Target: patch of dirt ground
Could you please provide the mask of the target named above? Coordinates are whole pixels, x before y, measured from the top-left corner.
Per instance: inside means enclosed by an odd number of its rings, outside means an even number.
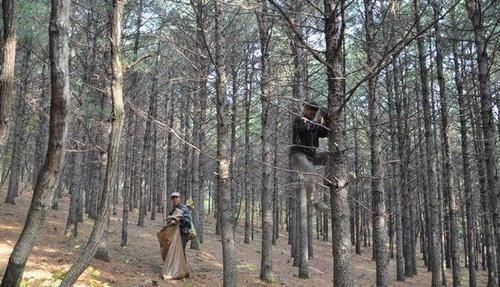
[[[131,212],[129,224],[129,246],[125,248],[120,247],[121,221],[121,209],[118,214],[111,217],[108,241],[111,263],[92,259],[91,268],[80,279],[78,286],[90,286],[90,279],[113,286],[222,286],[222,255],[220,238],[214,234],[214,223],[212,217],[205,217],[204,242],[201,246],[201,251],[186,249],[190,271],[190,278],[177,281],[164,281],[158,276],[161,271],[162,263],[156,234],[161,227],[162,220],[160,214],[154,222],[147,218],[145,227],[137,227],[137,212]],[[292,266],[293,261],[290,257],[290,248],[287,244],[287,235],[283,232],[273,249],[273,273],[275,277],[274,283],[264,283],[259,280],[260,252],[260,232],[256,232],[252,244],[243,244],[243,231],[238,228],[236,241],[238,264],[238,286],[332,286],[332,248],[331,243],[315,240],[314,245],[314,257],[310,261],[310,279],[301,279],[297,277],[298,269]],[[66,193],[59,204],[60,210],[51,210],[39,241],[35,246],[25,269],[24,277],[29,286],[41,286],[37,282],[42,282],[44,278],[52,278],[63,275],[76,258],[86,242],[91,230],[93,221],[87,218],[78,227],[78,238],[68,238],[63,235],[70,199]],[[22,229],[31,198],[31,193],[23,192],[16,200],[16,206],[3,203],[5,192],[0,192],[0,280],[4,272],[12,249]],[[362,255],[353,255],[355,286],[375,286],[375,264],[371,259],[371,249],[365,248]],[[395,282],[395,260],[390,261],[390,286],[430,286],[431,277],[419,255],[418,266],[418,275],[403,282]],[[486,286],[486,272],[478,272],[478,286]],[[468,280],[467,270],[463,268],[462,273],[462,284],[467,286]],[[451,285],[451,270],[447,270],[447,278]]]

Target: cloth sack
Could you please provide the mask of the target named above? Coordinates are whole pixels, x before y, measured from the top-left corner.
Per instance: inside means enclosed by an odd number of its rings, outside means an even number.
[[[173,279],[181,279],[189,276],[189,272],[186,258],[182,244],[179,224],[171,217],[166,226],[157,234],[160,245],[161,255],[164,262],[162,270],[162,276],[164,280]]]

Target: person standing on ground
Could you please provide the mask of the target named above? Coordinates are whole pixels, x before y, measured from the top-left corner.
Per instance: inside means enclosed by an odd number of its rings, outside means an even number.
[[[328,132],[327,123],[328,117],[327,113],[321,109],[316,103],[312,102],[304,105],[302,117],[296,117],[293,122],[293,133],[292,144],[290,151],[292,163],[292,167],[299,172],[302,172],[304,176],[304,182],[308,198],[316,209],[320,211],[325,211],[330,209],[328,205],[324,202],[319,200],[319,198],[316,184],[319,176],[316,174],[315,165],[325,165],[328,158],[327,153],[317,153],[316,150],[319,145],[319,138],[324,138],[328,136]]]
[[[180,232],[182,244],[184,251],[186,247],[189,235],[189,231],[191,226],[191,216],[189,208],[185,205],[181,203],[181,198],[180,193],[176,192],[172,192],[171,197],[172,205],[173,207],[169,214],[171,217],[178,208],[181,212],[182,210],[182,215],[178,219],[180,223]]]

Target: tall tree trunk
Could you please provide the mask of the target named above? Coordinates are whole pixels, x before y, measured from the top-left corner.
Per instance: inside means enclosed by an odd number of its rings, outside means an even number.
[[[0,146],[5,145],[9,134],[9,129],[11,118],[11,103],[14,96],[15,90],[14,82],[15,78],[16,41],[15,18],[15,0],[2,0],[3,22],[3,48],[2,63],[0,79]]]
[[[152,128],[152,144],[149,155],[150,160],[150,181],[151,203],[150,201],[151,209],[151,220],[155,222],[158,203],[159,191],[159,177],[157,159],[157,125],[153,123]],[[157,116],[158,112],[157,105],[159,93],[158,81],[158,77],[154,77],[152,85],[151,98],[152,104],[152,108],[151,115],[149,115],[149,120],[154,121],[158,120]],[[159,74],[160,72],[161,46],[158,42],[157,47],[155,62],[155,74]]]
[[[443,66],[442,41],[439,20],[441,13],[441,5],[439,1],[433,0],[432,3],[434,15],[434,27],[436,46],[436,59],[437,77],[439,89],[441,109],[442,133],[443,154],[442,163],[442,176],[443,194],[447,196],[449,217],[450,245],[453,273],[453,286],[456,287],[461,286],[460,275],[460,262],[458,246],[459,234],[457,216],[457,206],[455,192],[454,188],[451,185],[451,161],[450,140],[448,135],[449,131],[448,114],[448,102],[445,83]]]
[[[262,247],[261,260],[260,279],[269,282],[271,281],[272,263],[272,227],[273,223],[272,208],[272,196],[270,188],[271,160],[270,139],[270,116],[271,110],[270,106],[272,101],[270,93],[270,68],[269,61],[270,59],[271,25],[268,14],[269,13],[267,1],[261,0],[260,2],[261,10],[256,11],[259,31],[261,57],[260,61],[261,67],[261,83],[260,87],[261,93],[260,97],[262,106],[261,119],[262,163],[261,211],[262,225]]]
[[[51,69],[51,102],[48,151],[46,155],[45,162],[34,189],[31,203],[23,230],[11,254],[2,282],[1,287],[19,286],[27,259],[43,227],[51,202],[54,190],[57,185],[60,170],[64,157],[64,150],[66,145],[68,105],[70,98],[69,71],[69,49],[68,45],[70,5],[70,0],[52,0],[49,30],[49,46]]]
[[[479,84],[479,92],[481,108],[482,127],[484,139],[484,148],[486,168],[486,184],[489,197],[489,206],[492,217],[494,234],[496,243],[497,267],[496,273],[500,275],[500,207],[498,198],[499,192],[497,189],[496,152],[496,129],[494,124],[493,107],[493,100],[491,92],[490,71],[490,61],[488,53],[486,31],[484,25],[484,12],[481,6],[481,1],[466,0],[466,6],[469,17],[474,27],[476,55]]]
[[[400,78],[397,74],[399,71],[396,64],[397,57],[396,55],[393,59],[392,71],[387,71],[386,77],[388,89],[388,99],[391,133],[392,151],[394,156],[397,156],[399,162],[393,165],[393,176],[397,178],[392,179],[394,192],[394,225],[396,241],[396,273],[397,281],[405,281],[405,267],[403,247],[402,208],[401,203],[401,192],[403,189],[405,179],[403,171],[404,170],[403,165],[405,164],[403,148],[404,144],[403,131],[403,121],[401,113],[401,106],[399,94],[399,83],[396,81]]]
[[[462,156],[463,180],[464,189],[466,221],[467,225],[466,231],[467,245],[464,247],[467,252],[468,259],[469,281],[469,286],[473,287],[477,286],[475,264],[473,263],[475,260],[475,250],[473,240],[475,216],[474,209],[475,197],[472,192],[471,175],[469,159],[468,135],[467,130],[467,118],[466,114],[468,111],[468,104],[467,99],[464,95],[462,76],[460,70],[459,58],[457,50],[457,41],[452,41],[454,68],[454,78],[458,96],[459,112]]]
[[[227,122],[227,105],[226,96],[227,80],[225,58],[226,58],[225,43],[225,36],[223,28],[225,22],[225,18],[222,5],[225,5],[225,0],[219,2],[215,2],[215,38],[216,93],[217,129],[217,173],[218,197],[220,200],[218,203],[218,212],[221,216],[221,233],[223,253],[223,285],[226,287],[236,286],[237,276],[235,243],[232,230],[233,222],[233,216],[231,208],[230,179],[230,166],[232,162],[229,156],[228,144],[230,135],[228,131],[229,126]]]
[[[236,232],[238,213],[237,211],[238,193],[237,181],[235,169],[236,161],[236,140],[237,118],[237,94],[238,86],[237,82],[238,74],[237,68],[233,65],[231,65],[231,81],[232,85],[231,98],[231,118],[230,151],[230,156],[232,163],[231,162],[230,176],[231,180],[230,184],[231,194],[231,208],[233,212],[233,233],[237,234]]]
[[[328,103],[330,115],[329,122],[330,133],[328,138],[329,148],[329,167],[327,171],[327,177],[332,183],[330,187],[330,197],[332,213],[332,232],[333,276],[334,286],[354,286],[354,281],[352,267],[350,232],[350,215],[347,185],[347,174],[345,158],[345,140],[346,136],[345,125],[345,100],[343,88],[342,49],[344,38],[345,21],[344,16],[344,0],[324,0],[325,23],[326,59],[327,65]]]
[[[417,42],[422,99],[422,107],[424,114],[425,143],[426,157],[426,166],[427,180],[429,184],[428,188],[429,196],[430,211],[429,224],[431,249],[429,261],[432,273],[432,287],[442,286],[443,281],[443,275],[441,266],[442,262],[439,226],[439,214],[440,204],[437,190],[436,189],[436,181],[434,155],[434,147],[432,142],[431,111],[432,107],[429,100],[428,77],[425,55],[423,37],[418,37]],[[414,5],[416,21],[416,30],[417,34],[421,34],[422,30],[420,23],[420,0],[414,0]]]
[[[250,120],[251,104],[252,82],[253,72],[252,75],[249,71],[249,60],[247,55],[245,62],[245,125],[244,123],[245,129],[244,137],[245,141],[245,161],[244,166],[247,173],[244,180],[245,200],[245,212],[244,243],[249,245],[250,241],[250,207],[251,203],[250,194],[250,180],[251,176],[250,157],[251,148],[250,141]]]
[[[471,102],[468,103],[472,105],[473,113],[475,115],[472,127],[473,133],[475,137],[474,143],[476,156],[477,172],[479,179],[478,178],[481,200],[481,210],[489,210],[488,197],[485,174],[484,145],[481,144],[484,140],[483,132],[481,128],[482,124],[482,120],[480,116],[480,109],[474,97]],[[494,246],[494,239],[492,229],[491,217],[487,212],[483,212],[481,230],[483,238],[482,237],[483,261],[482,259],[483,270],[488,270],[488,287],[498,286],[497,268],[496,261],[496,254]],[[485,264],[485,258],[486,260],[486,267]]]
[[[70,269],[60,284],[61,287],[68,287],[73,285],[87,266],[97,249],[99,241],[101,241],[109,221],[109,214],[111,195],[112,190],[115,186],[117,175],[117,163],[120,147],[121,134],[124,121],[123,86],[123,79],[121,57],[121,35],[122,30],[121,25],[124,5],[124,1],[120,0],[113,0],[113,8],[110,13],[111,65],[112,74],[111,89],[112,108],[111,131],[110,139],[108,147],[105,182],[99,203],[99,213],[86,246],[78,259]]]
[[[381,157],[381,151],[379,125],[379,100],[377,97],[377,90],[376,83],[378,75],[370,72],[368,83],[368,105],[369,113],[370,135],[371,165],[371,187],[373,207],[373,216],[374,252],[376,263],[376,286],[388,286],[387,266],[389,261],[387,249],[387,230],[384,189],[383,188],[383,175]],[[365,40],[368,67],[372,67],[375,63],[376,54],[374,39],[375,25],[373,15],[374,2],[370,0],[364,0],[365,16]]]
[[[272,229],[272,245],[276,245],[276,241],[279,235],[279,220],[278,216],[279,206],[278,200],[279,194],[279,190],[278,165],[278,155],[279,151],[278,138],[279,136],[278,109],[275,107],[273,117],[273,125],[272,129],[277,132],[272,136],[273,144],[273,161],[272,178],[273,176],[272,209],[273,222]],[[312,254],[312,248],[311,244],[309,248],[310,250],[310,254]],[[312,237],[312,229],[309,229],[311,237]]]
[[[203,67],[202,82],[200,88],[200,97],[199,99],[200,103],[199,116],[199,133],[198,131],[199,155],[198,166],[199,170],[198,174],[199,178],[198,185],[198,193],[199,191],[197,208],[195,218],[195,223],[197,227],[198,237],[199,243],[203,243],[204,225],[205,192],[205,184],[207,171],[206,170],[206,165],[208,158],[206,155],[207,149],[207,140],[206,131],[207,121],[206,117],[208,94],[207,82],[208,76],[208,65],[205,60],[205,64]]]
[[[149,203],[147,196],[147,193],[151,188],[150,182],[148,178],[150,170],[148,169],[150,165],[151,161],[151,151],[152,153],[151,144],[151,125],[153,112],[154,110],[155,93],[154,91],[150,93],[148,111],[146,121],[146,126],[143,139],[143,152],[141,160],[140,171],[141,182],[140,186],[139,205],[139,209],[138,226],[144,227],[144,221],[146,216]]]

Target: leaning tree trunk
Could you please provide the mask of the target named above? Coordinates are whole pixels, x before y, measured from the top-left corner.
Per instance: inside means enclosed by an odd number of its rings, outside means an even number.
[[[14,85],[15,71],[16,42],[15,19],[15,0],[2,0],[3,20],[3,27],[4,31],[3,38],[3,58],[2,67],[0,78],[0,146],[5,145],[9,132],[9,127],[11,119],[11,103],[15,89]]]
[[[230,181],[231,179],[229,175],[231,162],[228,149],[229,137],[227,118],[227,105],[226,96],[227,81],[225,59],[225,37],[223,29],[224,22],[225,17],[221,5],[225,4],[224,0],[219,2],[215,2],[215,47],[216,67],[216,99],[217,121],[217,170],[218,200],[218,213],[221,219],[221,231],[223,254],[223,285],[226,287],[236,286],[237,271],[236,266],[236,256],[235,243],[232,230],[232,221],[233,217],[231,207]]]
[[[79,258],[68,272],[61,283],[60,287],[68,287],[73,285],[89,263],[98,246],[99,241],[101,240],[108,222],[111,196],[112,190],[115,186],[117,174],[116,174],[122,129],[124,121],[124,117],[123,90],[122,91],[123,79],[121,57],[121,26],[124,2],[123,0],[113,0],[113,8],[110,13],[111,59],[112,79],[111,86],[112,110],[111,133],[108,149],[108,156],[107,160],[105,182],[99,206],[99,213],[94,225],[92,232],[85,248]]]
[[[71,1],[67,0],[52,0],[49,30],[49,47],[51,70],[51,101],[49,135],[49,143],[44,165],[39,175],[33,192],[33,196],[23,230],[10,257],[2,282],[0,286],[4,287],[19,286],[28,257],[43,227],[51,202],[54,190],[57,185],[61,167],[64,157],[64,150],[66,145],[68,105],[70,100],[69,67],[69,48],[68,44],[70,7]]]
[[[484,25],[484,12],[481,6],[481,1],[466,0],[466,5],[469,17],[474,27],[475,43],[477,56],[479,87],[479,92],[481,108],[482,127],[484,139],[484,148],[486,167],[486,184],[489,197],[489,205],[492,216],[494,234],[496,243],[497,265],[497,274],[500,274],[500,209],[498,197],[497,183],[496,148],[496,131],[494,123],[493,108],[493,101],[491,92],[490,71],[490,61],[488,53],[486,32]]]
[[[344,39],[344,0],[324,0],[325,18],[326,64],[328,91],[328,103],[330,115],[329,122],[330,133],[328,138],[329,148],[329,167],[327,171],[327,178],[332,182],[330,186],[330,197],[332,213],[332,251],[334,264],[333,269],[333,278],[334,286],[353,286],[354,282],[352,266],[350,234],[350,220],[349,199],[347,187],[347,174],[345,158],[345,141],[346,135],[344,114],[346,101],[343,90],[342,47]]]
[[[262,161],[262,180],[261,203],[262,225],[262,247],[261,260],[260,279],[269,282],[271,281],[272,261],[272,228],[273,224],[272,207],[272,195],[270,187],[271,164],[270,135],[270,114],[271,110],[270,85],[269,79],[270,75],[269,57],[270,47],[271,27],[268,15],[267,1],[261,0],[260,2],[261,10],[256,12],[259,29],[259,33],[261,56],[261,101],[262,105],[261,120]]]

